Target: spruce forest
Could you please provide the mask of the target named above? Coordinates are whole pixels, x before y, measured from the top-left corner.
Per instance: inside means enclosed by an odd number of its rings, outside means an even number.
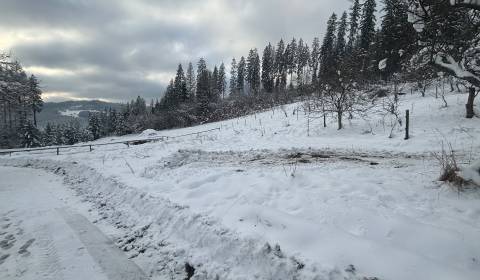
[[[338,129],[342,129],[345,118],[355,118],[369,113],[370,105],[384,94],[382,89],[389,85],[414,84],[417,92],[424,94],[427,89],[439,80],[447,82],[452,91],[466,87],[470,92],[466,105],[466,118],[474,118],[474,100],[480,88],[479,44],[480,10],[476,1],[381,0],[381,10],[375,0],[355,0],[348,11],[338,15],[333,13],[326,23],[326,31],[323,38],[314,38],[311,43],[299,38],[282,38],[277,42],[270,42],[263,48],[253,48],[244,56],[231,59],[227,69],[226,62],[210,67],[204,57],[187,65],[179,64],[176,73],[161,96],[155,100],[146,100],[140,96],[128,103],[120,110],[106,109],[102,112],[90,114],[88,128],[82,128],[76,121],[60,125],[50,124],[41,129],[36,124],[36,114],[42,110],[42,86],[34,75],[27,76],[20,62],[12,59],[11,55],[3,54],[0,58],[0,119],[1,123],[0,146],[4,148],[67,145],[98,139],[106,136],[138,133],[149,128],[158,130],[189,126],[237,117],[296,101],[308,101],[310,110],[319,116],[336,115]],[[395,99],[385,109],[395,115]],[[405,94],[394,87],[394,95]]]

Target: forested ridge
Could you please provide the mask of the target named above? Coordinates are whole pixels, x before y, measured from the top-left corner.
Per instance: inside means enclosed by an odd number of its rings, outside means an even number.
[[[385,109],[395,115],[397,94],[401,94],[396,85],[408,83],[414,85],[416,91],[424,94],[427,87],[438,81],[447,82],[453,90],[465,87],[470,92],[466,101],[466,118],[475,117],[474,101],[480,86],[480,5],[477,1],[382,0],[381,18],[376,18],[378,6],[375,0],[354,0],[350,9],[339,15],[333,13],[326,23],[326,31],[323,38],[314,38],[311,43],[301,38],[281,39],[277,42],[271,42],[261,49],[253,48],[244,56],[231,59],[227,67],[223,62],[210,68],[204,58],[186,65],[179,64],[176,73],[160,99],[148,101],[140,96],[128,103],[121,110],[110,109],[90,115],[88,128],[84,129],[74,122],[60,125],[49,124],[42,132],[37,128],[36,115],[42,108],[41,87],[35,75],[28,76],[19,62],[6,55],[0,58],[0,99],[1,119],[0,147],[31,147],[68,144],[97,139],[104,136],[137,133],[149,128],[158,130],[177,127],[183,127],[235,117],[299,100],[306,101],[311,111],[321,116],[334,115],[338,121],[338,129],[343,129],[343,118],[354,118],[368,113],[375,100],[384,97],[377,92],[383,85],[394,85],[391,93],[395,98]]]

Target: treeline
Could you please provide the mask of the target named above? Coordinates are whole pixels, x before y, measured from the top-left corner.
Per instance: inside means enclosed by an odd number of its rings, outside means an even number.
[[[415,82],[422,96],[433,79],[444,78],[466,81],[470,89],[467,107],[467,117],[472,117],[475,89],[479,87],[478,64],[480,24],[479,5],[466,5],[462,2],[443,0],[431,3],[419,0],[384,0],[380,26],[376,18],[377,6],[375,0],[354,0],[350,9],[340,15],[332,14],[326,24],[326,31],[323,38],[314,38],[310,46],[302,39],[281,40],[275,44],[268,43],[260,56],[257,48],[251,49],[246,57],[232,58],[228,81],[224,63],[209,69],[206,62],[202,57],[195,66],[189,62],[185,73],[183,65],[179,64],[175,77],[170,82],[163,97],[147,106],[145,100],[139,97],[131,102],[119,112],[105,112],[91,116],[88,129],[94,139],[108,135],[120,135],[137,132],[151,127],[158,130],[232,118],[293,101],[303,96],[313,101],[309,105],[311,110],[324,116],[333,114],[337,116],[339,129],[343,128],[342,121],[346,114],[351,118],[366,113],[375,97],[366,93],[374,85],[385,83],[394,85],[405,82]],[[386,113],[398,116],[398,100],[395,94],[395,99],[384,104]]]
[[[373,85],[418,82],[418,90],[424,94],[431,80],[440,77],[464,81],[470,89],[467,105],[467,117],[474,117],[474,99],[480,86],[480,36],[480,4],[467,4],[461,1],[384,0],[380,26],[376,19],[377,6],[375,0],[354,0],[350,9],[339,15],[333,13],[326,24],[326,31],[323,38],[314,38],[311,44],[302,39],[280,40],[276,44],[268,43],[260,54],[257,48],[251,49],[246,56],[231,59],[228,75],[224,62],[210,69],[203,57],[195,64],[179,65],[175,76],[170,82],[162,98],[148,103],[140,97],[128,103],[120,110],[108,110],[90,115],[88,127],[84,130],[74,123],[61,126],[50,125],[40,134],[35,128],[35,113],[41,109],[40,91],[35,77],[27,78],[18,63],[2,60],[1,103],[3,114],[2,146],[18,146],[18,138],[23,146],[70,144],[80,141],[92,140],[111,135],[121,135],[140,132],[148,128],[163,129],[188,126],[235,117],[297,100],[301,97],[308,100],[309,111],[324,115],[337,115],[339,130],[343,127],[342,119],[347,115],[352,118],[359,114],[365,114],[375,97],[366,93]],[[397,106],[398,99],[395,94],[395,100],[384,109],[398,117]]]
[[[416,35],[412,26],[407,20],[407,4],[400,1],[385,0],[385,9],[380,30],[376,28],[376,0],[367,0],[361,4],[359,0],[355,0],[350,10],[339,16],[333,13],[327,23],[327,31],[323,39],[315,38],[310,46],[304,39],[279,40],[276,44],[268,43],[261,55],[256,47],[251,49],[246,56],[232,59],[227,76],[225,63],[208,68],[206,60],[202,58],[195,64],[178,65],[176,74],[167,87],[163,97],[147,106],[144,100],[140,98],[129,103],[123,111],[116,114],[104,113],[92,116],[89,127],[95,138],[111,134],[121,135],[125,133],[139,132],[147,128],[161,129],[187,126],[235,117],[295,100],[300,96],[309,96],[313,93],[336,90],[347,81],[358,88],[374,83],[378,83],[380,79],[389,80],[393,75],[401,70],[403,62],[409,59],[416,48]],[[102,114],[115,120],[107,122],[113,124],[121,119],[121,124],[127,124],[128,129],[123,130],[113,127],[98,130],[97,119],[103,119]],[[386,68],[379,70],[378,65],[381,60],[388,61]],[[331,100],[331,104],[337,106],[338,100]],[[343,96],[339,99],[347,99]]]
[[[276,44],[268,43],[260,54],[257,48],[250,49],[247,56],[231,59],[228,82],[224,63],[209,69],[204,58],[200,58],[195,67],[189,62],[185,73],[183,64],[178,66],[176,75],[170,82],[162,99],[153,103],[148,111],[136,126],[136,130],[147,128],[160,129],[185,126],[239,116],[253,111],[296,100],[300,96],[309,96],[313,93],[321,93],[324,98],[326,92],[353,91],[353,87],[343,85],[347,82],[358,89],[380,81],[387,81],[402,69],[403,63],[409,59],[417,48],[415,31],[407,19],[408,5],[402,1],[384,0],[385,8],[380,29],[376,29],[376,0],[367,0],[361,4],[359,0],[355,0],[350,10],[338,15],[332,14],[327,23],[326,33],[323,39],[314,38],[310,46],[304,39],[279,40]],[[346,105],[347,94],[330,101],[336,108],[340,98]],[[378,65],[383,59],[387,66],[379,70]]]
[[[27,147],[42,145],[39,136],[39,132],[36,126],[36,114],[41,111],[43,104],[41,96],[42,92],[37,79],[34,75],[28,76],[18,61],[10,59],[8,55],[4,54],[0,54],[0,124],[1,128],[0,133],[0,147],[28,146]]]

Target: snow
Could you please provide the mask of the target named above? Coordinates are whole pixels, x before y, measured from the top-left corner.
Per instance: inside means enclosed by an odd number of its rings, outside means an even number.
[[[72,201],[66,200],[70,196],[62,182],[60,177],[38,170],[8,167],[0,167],[2,182],[0,186],[0,239],[0,270],[0,279],[125,279],[147,279],[138,267],[133,263],[117,248],[113,246],[110,240],[106,237],[82,215],[70,208]]]
[[[145,137],[158,136],[159,134],[156,130],[150,129],[146,129],[148,130],[144,130],[140,135],[140,136]]]
[[[464,70],[462,66],[457,62],[456,62],[454,58],[449,55],[448,55],[441,53],[437,53],[435,57],[435,64],[450,70],[451,71],[455,74],[455,76],[463,79],[466,78],[472,78],[480,82],[480,78],[474,74],[466,70]],[[447,62],[444,62],[443,59],[446,59]]]
[[[382,59],[379,63],[378,66],[379,70],[383,70],[386,69],[387,65],[388,58],[384,58],[386,59]]]
[[[461,172],[460,176],[465,180],[470,181],[477,185],[478,186],[480,186],[480,159],[469,166],[465,167]]]
[[[68,116],[78,118],[80,113],[86,111],[94,113],[95,112],[100,112],[96,110],[76,110],[66,109],[68,110],[60,111],[59,110],[60,115],[64,116]]]
[[[153,279],[183,279],[185,262],[194,266],[197,279],[262,279],[361,279],[366,276],[384,279],[478,279],[480,275],[480,193],[474,189],[460,193],[437,181],[440,168],[432,153],[441,151],[442,143],[452,143],[460,166],[476,166],[471,159],[480,159],[480,124],[478,119],[464,119],[465,93],[445,94],[449,107],[443,108],[443,100],[434,98],[431,91],[424,99],[417,94],[400,96],[401,112],[409,108],[411,119],[411,140],[403,140],[404,127],[398,126],[390,139],[390,120],[379,113],[364,119],[345,120],[346,129],[337,132],[334,116],[328,118],[328,128],[322,128],[322,119],[312,120],[308,136],[307,119],[299,103],[241,118],[194,127],[158,132],[163,136],[182,135],[219,127],[218,131],[135,146],[116,145],[95,147],[93,152],[76,149],[63,149],[59,157],[48,151],[0,157],[0,164],[41,168],[61,176],[94,215],[102,217],[94,221],[101,230],[110,234],[120,248]],[[100,143],[149,137],[154,131],[146,131],[139,135],[105,138],[95,142]]]

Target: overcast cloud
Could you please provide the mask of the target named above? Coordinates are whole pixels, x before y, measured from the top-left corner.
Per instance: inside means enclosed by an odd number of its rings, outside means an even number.
[[[302,38],[310,44],[315,36],[323,37],[326,21],[332,12],[340,13],[349,8],[351,1],[345,0],[135,0],[1,0],[0,5],[0,51],[9,51],[20,60],[28,72],[36,75],[41,79],[47,101],[56,101],[68,99],[102,99],[114,101],[125,101],[140,95],[148,99],[160,97],[164,87],[173,76],[178,63],[196,62],[199,57],[204,57],[210,66],[224,61],[228,67],[232,58],[248,54],[249,48],[256,47],[261,51],[268,42],[275,44],[281,38],[289,40],[293,37]]]

